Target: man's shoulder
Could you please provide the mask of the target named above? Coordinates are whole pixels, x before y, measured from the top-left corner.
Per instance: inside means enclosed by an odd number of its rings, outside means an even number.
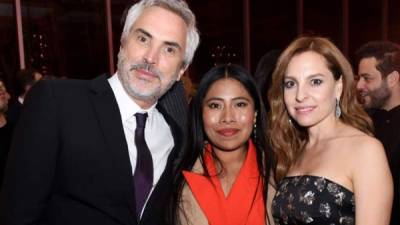
[[[160,98],[158,107],[160,110],[160,106],[163,115],[167,114],[178,124],[179,128],[180,126],[183,130],[186,126],[186,118],[188,109],[188,105],[183,86],[181,81],[178,81],[178,82],[174,84],[168,92],[164,94],[164,96]]]
[[[26,100],[27,102],[46,101],[50,101],[53,99],[61,103],[76,102],[84,101],[88,98],[84,96],[89,96],[93,94],[111,91],[109,84],[106,77],[101,76],[92,80],[66,79],[42,80],[36,83],[28,93]]]
[[[76,90],[82,89],[84,90],[90,88],[96,89],[96,87],[106,87],[106,89],[108,84],[107,80],[107,76],[103,75],[90,80],[76,79],[64,79],[42,80],[40,81],[34,85],[38,87],[36,88],[50,88],[59,91],[64,91],[73,89]]]
[[[186,109],[188,105],[183,85],[181,81],[177,81],[159,100],[159,104],[168,111],[172,111],[173,112],[177,110],[180,111],[180,110],[184,110]],[[179,112],[178,115],[182,115],[181,112]]]

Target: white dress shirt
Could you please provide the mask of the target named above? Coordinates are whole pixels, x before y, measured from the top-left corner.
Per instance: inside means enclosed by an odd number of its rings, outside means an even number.
[[[171,151],[174,146],[174,142],[171,130],[168,124],[161,113],[156,108],[156,103],[148,109],[145,110],[140,108],[126,92],[123,87],[121,82],[118,77],[117,73],[108,79],[110,85],[114,93],[118,105],[122,120],[123,127],[128,147],[130,161],[132,168],[132,175],[135,172],[137,156],[137,151],[134,140],[136,125],[136,117],[133,115],[138,112],[143,113],[147,112],[148,116],[146,121],[145,132],[145,139],[152,156],[154,171],[152,192],[154,188],[161,176],[166,166],[168,157]]]

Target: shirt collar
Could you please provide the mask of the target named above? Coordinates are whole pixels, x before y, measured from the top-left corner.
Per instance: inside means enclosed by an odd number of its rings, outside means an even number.
[[[391,113],[396,113],[400,111],[400,105],[397,105],[397,106],[393,108],[390,110],[388,111]]]
[[[142,109],[127,93],[123,87],[117,73],[115,73],[112,77],[108,79],[108,81],[113,91],[118,104],[121,115],[122,121],[125,121],[132,117],[135,113],[139,112],[143,113],[146,112],[151,116],[155,110],[155,105],[156,107],[157,102],[147,109]]]
[[[388,111],[384,109],[373,109],[371,115],[376,119],[381,120],[385,120],[393,116],[395,116],[400,113],[400,105],[397,106]]]

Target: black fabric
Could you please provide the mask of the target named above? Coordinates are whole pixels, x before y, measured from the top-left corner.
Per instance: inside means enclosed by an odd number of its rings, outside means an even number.
[[[400,105],[389,111],[383,110],[374,110],[371,114],[374,124],[375,131],[375,135],[382,143],[385,149],[391,171],[393,177],[394,185],[394,197],[391,220],[391,225],[399,225],[400,223],[400,160]]]
[[[14,100],[10,101],[8,109],[6,113],[8,122],[15,124],[17,123],[18,119],[20,116],[23,106],[17,99],[12,99]]]
[[[355,203],[353,193],[344,187],[328,179],[322,177],[305,175],[307,176],[302,176],[286,177],[279,183],[276,195],[273,200],[272,207],[275,224],[280,225],[301,225],[305,224],[316,225],[351,225],[355,224]]]
[[[2,185],[4,172],[8,155],[9,150],[14,126],[11,122],[7,122],[3,127],[0,127],[0,188]]]
[[[1,220],[0,224],[15,225],[31,224],[72,225],[83,225],[94,224],[98,225],[137,224],[165,224],[166,204],[171,191],[173,167],[177,162],[185,137],[184,128],[176,121],[185,119],[187,114],[181,115],[186,109],[176,109],[179,105],[171,106],[160,100],[157,108],[170,126],[175,145],[168,159],[167,164],[146,205],[140,223],[136,215],[135,199],[132,168],[119,110],[114,94],[105,76],[102,76],[91,81],[65,80],[52,80],[40,81],[30,90],[24,104],[23,110],[14,134],[2,192],[0,213],[5,215],[6,222]],[[185,98],[184,93],[168,91],[166,95],[172,95],[178,102]],[[165,107],[174,107],[167,111]],[[179,107],[186,108],[185,104]]]

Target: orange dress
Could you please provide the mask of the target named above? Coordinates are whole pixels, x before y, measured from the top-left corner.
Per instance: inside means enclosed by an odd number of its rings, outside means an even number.
[[[227,197],[225,197],[221,184],[217,176],[215,176],[216,172],[214,161],[211,155],[211,146],[207,145],[205,153],[205,164],[211,176],[207,177],[193,172],[183,171],[185,179],[201,209],[204,213],[210,225],[265,225],[265,204],[263,196],[263,183],[259,173],[257,164],[256,151],[253,143],[249,140],[249,149],[244,163]]]

